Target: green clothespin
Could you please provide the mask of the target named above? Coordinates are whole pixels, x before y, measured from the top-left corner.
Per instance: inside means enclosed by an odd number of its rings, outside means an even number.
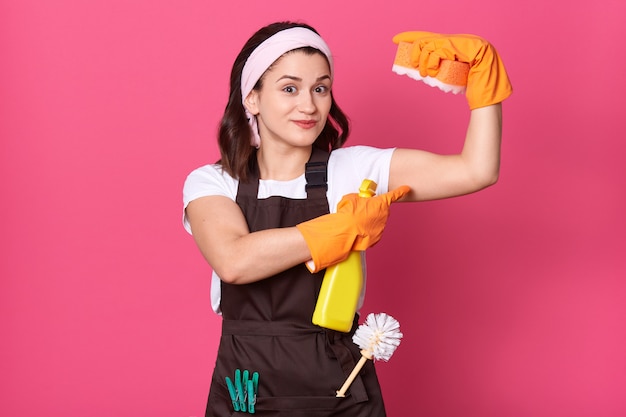
[[[258,372],[254,372],[252,378],[254,392],[255,397],[258,391],[259,375],[259,373]]]
[[[233,384],[232,380],[228,377],[225,378],[229,393],[234,409],[235,412],[238,412],[239,410],[238,394],[237,394],[235,386]]]
[[[256,394],[254,391],[254,384],[252,380],[248,380],[247,385],[248,396],[247,399],[247,404],[248,412],[252,414],[256,413],[255,412]]]
[[[239,404],[239,410],[235,411],[247,412],[246,405],[244,386],[242,383],[242,377],[240,369],[235,369],[235,387],[237,392]]]
[[[247,407],[248,399],[251,393],[248,389],[248,382],[250,381],[249,376],[249,371],[244,369],[242,379],[242,384],[244,391],[243,402],[244,400],[244,408]]]
[[[255,408],[258,386],[259,376],[258,372],[253,372],[252,379],[248,380],[247,389],[247,404],[249,413],[254,414],[255,412]]]

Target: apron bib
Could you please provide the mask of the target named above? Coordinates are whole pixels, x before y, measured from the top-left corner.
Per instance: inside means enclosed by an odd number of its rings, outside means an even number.
[[[357,316],[351,333],[342,333],[312,325],[311,319],[324,274],[324,270],[312,275],[303,263],[267,279],[244,285],[221,284],[222,333],[205,416],[242,416],[246,413],[235,412],[225,381],[227,376],[232,379],[236,369],[259,373],[259,383],[254,415],[265,416],[341,416],[352,417],[385,416],[382,397],[372,361],[368,361],[344,398],[336,398],[336,393],[352,370],[360,357],[359,348],[351,340],[357,325]],[[251,232],[273,228],[288,227],[329,213],[326,191],[326,169],[329,153],[314,149],[306,170],[307,188],[307,199],[300,200],[275,196],[258,200],[258,166],[250,182],[239,184],[236,201],[242,210]]]

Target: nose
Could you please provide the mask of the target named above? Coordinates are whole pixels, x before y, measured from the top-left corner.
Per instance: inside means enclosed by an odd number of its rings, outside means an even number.
[[[300,99],[298,105],[298,110],[303,113],[310,114],[314,113],[317,108],[315,103],[314,98],[311,92],[306,91],[300,94]]]

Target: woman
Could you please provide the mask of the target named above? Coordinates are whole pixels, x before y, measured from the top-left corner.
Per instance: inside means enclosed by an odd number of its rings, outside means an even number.
[[[382,397],[372,362],[368,362],[344,399],[334,396],[360,356],[358,347],[351,340],[352,333],[335,332],[312,325],[311,318],[325,268],[346,258],[350,250],[365,250],[380,239],[392,202],[437,199],[471,193],[493,184],[498,177],[501,128],[501,101],[510,94],[510,86],[495,51],[480,38],[450,37],[414,32],[402,34],[396,41],[414,42],[415,60],[423,59],[420,54],[456,53],[472,65],[468,82],[468,98],[472,112],[462,153],[445,156],[412,149],[380,149],[361,146],[341,148],[350,133],[347,119],[332,96],[333,60],[327,45],[312,27],[300,23],[282,22],[263,27],[249,39],[235,61],[231,74],[229,99],[219,132],[220,162],[197,169],[188,176],[184,189],[185,225],[213,270],[211,296],[213,309],[223,316],[222,334],[207,407],[206,416],[232,415],[239,405],[232,401],[226,379],[232,379],[237,369],[260,373],[255,411],[259,415],[356,416],[385,416]],[[356,198],[354,194],[365,177],[376,181],[380,195],[368,199]],[[496,70],[500,84],[494,87],[492,77],[483,76]],[[433,52],[421,46],[437,45]]]

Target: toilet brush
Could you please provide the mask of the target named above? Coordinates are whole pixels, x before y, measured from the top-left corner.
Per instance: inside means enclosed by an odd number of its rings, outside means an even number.
[[[337,393],[336,397],[345,397],[345,393],[356,377],[367,360],[379,360],[388,361],[398,346],[403,335],[400,331],[398,321],[391,316],[384,313],[374,314],[373,313],[368,315],[364,323],[358,327],[353,337],[354,343],[358,345],[361,350],[361,357],[351,373],[348,377],[343,385]]]

